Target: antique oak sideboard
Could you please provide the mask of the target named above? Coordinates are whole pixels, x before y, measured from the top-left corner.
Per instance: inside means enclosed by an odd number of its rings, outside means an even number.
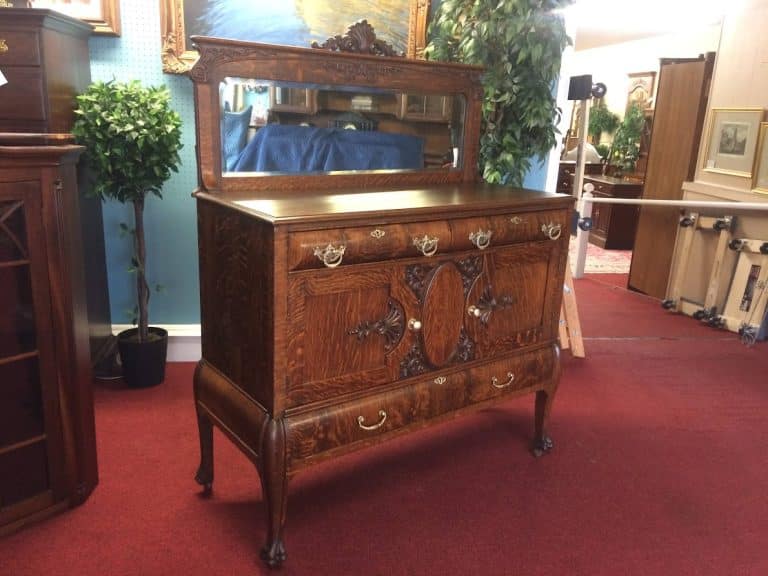
[[[478,67],[196,37],[200,58],[190,73],[195,91],[200,186],[197,191],[203,355],[193,379],[202,458],[196,479],[210,494],[213,478],[213,426],[217,426],[255,464],[262,484],[267,520],[266,542],[260,554],[270,567],[285,561],[284,532],[289,478],[306,467],[519,394],[535,394],[532,448],[537,456],[553,447],[545,429],[561,371],[557,338],[572,197],[478,183],[477,162],[482,92]],[[288,101],[300,102],[289,114],[274,109]],[[226,170],[223,151],[239,153]],[[441,149],[446,153],[443,165],[431,161]],[[338,117],[351,124],[352,131],[339,128]]]

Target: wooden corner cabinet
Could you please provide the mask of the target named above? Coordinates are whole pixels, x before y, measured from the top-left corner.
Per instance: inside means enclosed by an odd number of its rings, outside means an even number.
[[[0,535],[34,520],[85,500],[97,483],[96,454],[87,320],[75,164],[83,148],[69,144],[57,144],[54,138],[6,135],[0,138]]]
[[[196,479],[210,496],[213,482],[213,426],[218,427],[255,464],[263,489],[267,526],[262,558],[271,567],[286,560],[284,529],[290,477],[307,467],[517,395],[535,395],[531,440],[534,453],[540,456],[552,447],[546,428],[560,373],[558,325],[573,199],[560,195],[484,184],[477,182],[477,151],[482,93],[479,67],[276,46],[198,37],[199,61],[190,73],[195,91],[201,182],[197,197],[201,294],[202,358],[194,376],[194,392],[202,458]],[[454,165],[416,169],[376,169],[323,172],[221,172],[219,84],[231,77],[305,83],[320,90],[343,86],[345,91],[408,94],[427,90],[461,104],[457,129],[460,160]],[[385,158],[397,135],[365,133],[351,151]],[[402,119],[403,141],[410,146],[415,127]]]

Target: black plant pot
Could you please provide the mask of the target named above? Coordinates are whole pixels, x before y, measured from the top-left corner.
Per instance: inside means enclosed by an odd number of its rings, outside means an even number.
[[[123,378],[127,386],[133,388],[141,388],[155,386],[163,382],[165,375],[168,333],[163,328],[149,327],[150,339],[141,343],[136,340],[137,328],[122,331],[118,335],[118,346],[122,366]]]

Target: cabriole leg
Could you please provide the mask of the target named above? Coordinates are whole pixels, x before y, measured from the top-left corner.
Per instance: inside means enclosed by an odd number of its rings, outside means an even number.
[[[537,458],[549,452],[554,446],[552,439],[547,434],[547,427],[552,406],[559,383],[561,373],[560,352],[559,346],[555,345],[553,349],[554,360],[552,373],[549,385],[543,390],[537,391],[535,399],[534,436],[531,448],[532,455]]]
[[[197,415],[201,458],[199,467],[195,477],[196,482],[203,486],[203,495],[211,495],[213,478],[213,426],[209,418],[198,410]]]
[[[541,390],[536,393],[535,406],[535,426],[533,444],[532,442],[531,451],[534,456],[538,458],[548,452],[553,448],[553,441],[546,433],[546,426],[552,402],[552,396],[547,390]]]
[[[261,444],[260,475],[267,518],[267,537],[266,542],[260,553],[261,559],[271,568],[279,567],[287,557],[282,537],[286,514],[287,498],[287,488],[285,430],[281,420],[271,420],[266,424],[262,437]]]

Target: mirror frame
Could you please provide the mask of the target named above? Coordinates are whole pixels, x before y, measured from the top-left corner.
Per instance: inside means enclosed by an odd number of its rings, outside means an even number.
[[[160,10],[161,22],[161,55],[163,72],[174,74],[186,74],[198,60],[198,52],[187,46],[184,19],[184,0],[161,0]],[[429,0],[409,0],[409,14],[406,57],[411,58],[422,58],[426,44],[426,36]]]
[[[239,190],[243,191],[268,190],[275,192],[313,189],[317,190],[353,186],[393,186],[470,182],[478,181],[478,150],[483,92],[481,81],[482,68],[463,64],[430,62],[424,60],[345,53],[326,50],[273,45],[205,37],[192,37],[201,57],[188,74],[194,85],[199,184],[208,191]],[[332,173],[255,175],[222,174],[221,155],[219,83],[226,77],[252,78],[267,81],[298,82],[310,84],[380,88],[408,93],[463,96],[465,100],[464,130],[460,147],[463,158],[460,168],[449,170],[387,170]]]

